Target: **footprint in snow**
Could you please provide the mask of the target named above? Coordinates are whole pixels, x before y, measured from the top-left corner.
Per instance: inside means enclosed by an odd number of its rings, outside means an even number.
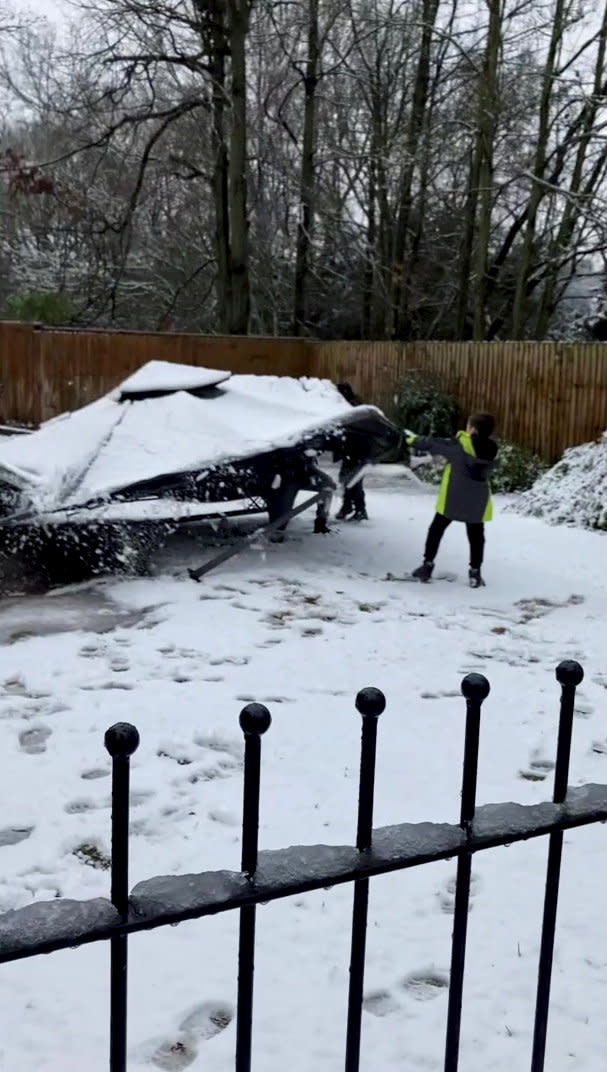
[[[211,764],[197,768],[194,772],[189,775],[188,780],[190,784],[195,785],[201,782],[208,782],[229,777],[231,771],[225,769],[219,764],[213,765]]]
[[[2,685],[5,692],[14,695],[27,695],[27,688],[25,680],[22,674],[18,673],[15,673],[5,679]]]
[[[403,979],[401,986],[411,997],[418,1001],[424,1001],[431,1000],[439,996],[442,991],[449,987],[449,977],[446,973],[429,970],[411,973]]]
[[[236,702],[243,702],[247,703],[254,702],[260,702],[264,704],[275,704],[292,703],[296,701],[292,698],[279,695],[266,696],[261,698],[248,694],[240,694],[235,697]]]
[[[528,781],[537,782],[544,781],[550,772],[554,770],[555,764],[552,759],[543,755],[540,749],[536,749],[531,755],[528,767],[519,771],[519,777]]]
[[[109,776],[110,772],[110,768],[91,768],[81,773],[80,777],[85,780],[93,780]]]
[[[447,914],[451,914],[454,912],[457,881],[456,875],[453,875],[445,884],[443,888],[437,894],[441,911]],[[473,906],[473,901],[480,885],[479,877],[473,873],[470,880],[470,889],[469,912]]]
[[[10,720],[14,719],[29,720],[43,715],[48,716],[69,710],[69,705],[58,701],[50,704],[38,701],[26,703],[22,706],[9,706],[0,710],[0,720]]]
[[[198,650],[189,648],[177,648],[173,643],[165,646],[157,648],[158,653],[163,655],[167,659],[195,659],[199,660],[204,658],[203,653]]]
[[[96,684],[88,684],[79,686],[81,691],[106,691],[115,690],[130,691],[134,689],[134,685],[132,683],[120,681],[109,681]]]
[[[449,977],[447,973],[433,969],[415,971],[410,973],[399,982],[398,989],[405,992],[407,996],[416,1001],[428,1001],[437,998],[449,985]],[[371,992],[363,997],[363,1009],[370,1014],[381,1018],[400,1010],[402,1006],[392,991],[385,989]]]
[[[212,586],[212,591],[222,592],[226,592],[239,595],[245,596],[249,594],[247,590],[230,585],[224,584],[216,584]]]
[[[231,756],[241,763],[243,751],[243,745],[240,739],[230,739],[224,738],[215,734],[199,734],[194,736],[194,744],[199,747],[207,749],[213,752],[223,752]]]
[[[180,766],[185,766],[190,765],[193,761],[193,755],[186,746],[181,746],[177,743],[166,743],[159,747],[156,754],[160,758],[166,758],[174,760]]]
[[[29,754],[39,754],[46,751],[48,738],[52,735],[51,729],[44,725],[33,726],[19,734],[19,744],[22,750]]]
[[[199,782],[230,777],[242,768],[243,744],[238,740],[231,741],[212,734],[194,736],[192,745],[177,741],[162,741],[157,752],[158,757],[172,760],[179,766],[190,766],[196,762],[195,768],[188,775],[188,781],[192,784]],[[203,750],[201,755],[198,749]],[[180,784],[181,780],[175,784]]]
[[[227,664],[238,666],[243,666],[249,663],[249,656],[235,656],[227,655],[227,656],[211,658],[209,661],[209,665],[216,666]]]
[[[592,715],[595,707],[584,700],[580,699],[580,696],[578,692],[574,708],[574,716],[579,718],[586,719]]]
[[[195,1008],[180,1022],[175,1037],[166,1039],[155,1046],[149,1058],[150,1062],[158,1068],[172,1072],[176,1072],[189,1066],[198,1057],[198,1044],[212,1038],[227,1028],[233,1019],[233,1008],[226,1003],[205,1002]]]
[[[441,690],[436,692],[425,691],[420,694],[420,698],[425,699],[454,698],[461,698],[461,691],[455,690]]]
[[[113,655],[109,661],[110,669],[114,672],[118,673],[128,671],[130,668],[130,662],[124,655]]]
[[[0,830],[0,847],[8,846],[17,844],[29,838],[34,828],[33,826],[25,827],[16,827],[8,827]]]
[[[111,806],[110,800],[102,801],[95,801],[89,798],[80,798],[69,802],[64,807],[65,814],[81,814]]]
[[[111,807],[111,798],[96,800],[89,798],[78,798],[65,805],[64,810],[67,814],[83,814],[95,810],[99,810]],[[153,791],[149,790],[131,790],[129,797],[129,803],[132,808],[140,805],[154,795]]]
[[[230,604],[232,608],[240,610],[258,613],[262,613],[262,608],[251,604],[246,604],[238,600],[235,600]]]
[[[105,655],[105,650],[102,646],[94,644],[86,644],[80,648],[78,654],[84,658],[97,658]]]
[[[398,1003],[389,991],[381,990],[367,994],[363,999],[363,1009],[368,1012],[377,1017],[383,1017],[397,1011],[400,1007]]]

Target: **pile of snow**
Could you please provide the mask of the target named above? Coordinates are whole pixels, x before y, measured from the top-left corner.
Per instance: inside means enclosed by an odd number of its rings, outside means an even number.
[[[542,518],[551,523],[575,525],[595,529],[607,529],[607,431],[598,441],[567,449],[560,461],[543,475],[530,490],[521,495],[509,508],[520,514]]]

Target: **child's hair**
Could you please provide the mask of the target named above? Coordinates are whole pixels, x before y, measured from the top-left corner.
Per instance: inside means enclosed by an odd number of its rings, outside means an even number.
[[[495,427],[495,418],[490,414],[486,412],[473,413],[469,418],[469,423],[474,429],[474,431],[480,438],[485,439],[491,436]]]

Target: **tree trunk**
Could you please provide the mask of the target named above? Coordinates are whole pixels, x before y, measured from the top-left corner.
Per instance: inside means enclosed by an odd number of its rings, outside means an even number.
[[[211,81],[211,188],[214,212],[214,247],[216,262],[216,282],[217,320],[220,333],[230,333],[232,318],[232,303],[229,201],[229,164],[226,137],[226,118],[225,113],[226,91],[226,57],[228,50],[226,23],[226,0],[194,0],[194,5],[200,19],[198,29],[205,48],[208,52]]]
[[[304,107],[302,155],[300,185],[300,217],[298,221],[295,274],[293,331],[296,336],[305,333],[308,322],[308,276],[315,203],[316,99],[316,90],[318,82],[319,46],[318,17],[318,0],[309,0],[307,54],[304,82]]]
[[[407,305],[407,298],[403,286],[404,267],[413,196],[413,179],[418,162],[417,149],[424,123],[430,76],[431,43],[440,0],[423,0],[422,13],[422,34],[414,84],[413,97],[406,139],[404,172],[402,176],[394,250],[394,257],[392,307],[392,335],[399,338],[403,321],[407,319],[406,309],[401,309],[401,304]]]
[[[468,303],[470,288],[473,249],[476,226],[480,169],[480,152],[478,133],[476,141],[471,151],[466,203],[464,215],[464,229],[460,257],[458,299],[456,323],[456,338],[463,339],[467,337]]]
[[[550,247],[548,262],[548,272],[536,323],[535,338],[544,338],[554,311],[562,258],[567,252],[580,218],[603,175],[605,153],[601,154],[587,181],[582,184],[586,169],[588,151],[595,132],[595,124],[597,113],[607,94],[607,82],[603,81],[607,49],[607,3],[604,9],[594,73],[593,90],[587,106],[578,144],[573,171],[557,234]]]
[[[375,138],[373,134],[369,165],[367,188],[368,203],[366,239],[366,259],[363,284],[362,338],[372,338],[372,331],[374,300],[374,290],[377,230],[376,213],[376,152],[374,146]]]
[[[510,337],[515,339],[521,337],[526,319],[527,307],[527,285],[532,268],[537,216],[539,207],[546,193],[545,180],[547,148],[550,129],[550,116],[556,65],[563,36],[565,8],[567,0],[556,0],[550,43],[543,74],[539,113],[538,131],[533,170],[533,181],[527,209],[527,221],[520,264],[518,270],[512,316]]]
[[[473,338],[478,341],[484,339],[486,328],[485,319],[487,296],[487,279],[493,203],[493,157],[498,105],[497,75],[501,46],[502,19],[501,0],[487,0],[489,8],[489,22],[487,43],[478,100],[479,163],[478,184],[479,208],[475,262],[476,290],[474,309]]]
[[[245,50],[250,8],[248,0],[229,0],[229,38],[231,62],[231,100],[232,116],[228,173],[230,229],[230,255],[229,266],[232,297],[229,333],[246,335],[249,329],[250,303],[249,258],[246,167],[247,161],[246,66]]]

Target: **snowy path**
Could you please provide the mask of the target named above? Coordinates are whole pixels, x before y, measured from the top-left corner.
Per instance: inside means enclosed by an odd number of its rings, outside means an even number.
[[[103,731],[116,720],[132,720],[142,734],[132,773],[131,885],[151,875],[239,865],[242,746],[237,713],[250,698],[267,703],[274,721],[263,742],[260,848],[302,843],[354,841],[360,728],[353,697],[363,685],[380,686],[389,701],[379,727],[375,823],[457,819],[465,711],[458,686],[467,671],[485,672],[492,686],[482,721],[478,803],[511,799],[526,803],[549,799],[559,707],[554,668],[562,658],[578,658],[585,667],[574,727],[570,783],[607,782],[606,537],[500,513],[488,531],[486,589],[470,591],[463,527],[453,525],[444,540],[439,567],[459,574],[455,583],[396,584],[381,578],[418,564],[434,494],[392,480],[369,491],[370,523],[341,526],[341,536],[312,537],[307,517],[292,524],[292,539],[261,554],[250,550],[195,586],[183,569],[200,559],[185,540],[160,557],[155,579],[103,581],[79,596],[59,594],[0,606],[0,737],[4,756],[0,821],[0,910],[58,896],[84,898],[109,894],[109,761],[103,747]],[[413,1072],[442,1068],[455,865],[446,863],[374,880],[371,891],[362,1069]],[[342,1069],[352,890],[340,888],[272,904],[259,912],[253,1067],[262,1072]],[[547,844],[531,843],[485,853],[475,860],[462,1034],[462,1068],[469,1072],[508,1072],[529,1062]],[[237,918],[232,914],[138,936],[130,942],[130,1071],[188,1068],[227,1072],[233,1061]],[[108,950],[95,947],[0,968],[0,1066],[13,1072],[96,1072],[107,1067]],[[553,1072],[604,1072],[606,1064],[607,939],[603,922],[604,829],[597,826],[566,835],[546,1068]],[[83,629],[53,633],[63,616],[72,628],[84,610]]]

